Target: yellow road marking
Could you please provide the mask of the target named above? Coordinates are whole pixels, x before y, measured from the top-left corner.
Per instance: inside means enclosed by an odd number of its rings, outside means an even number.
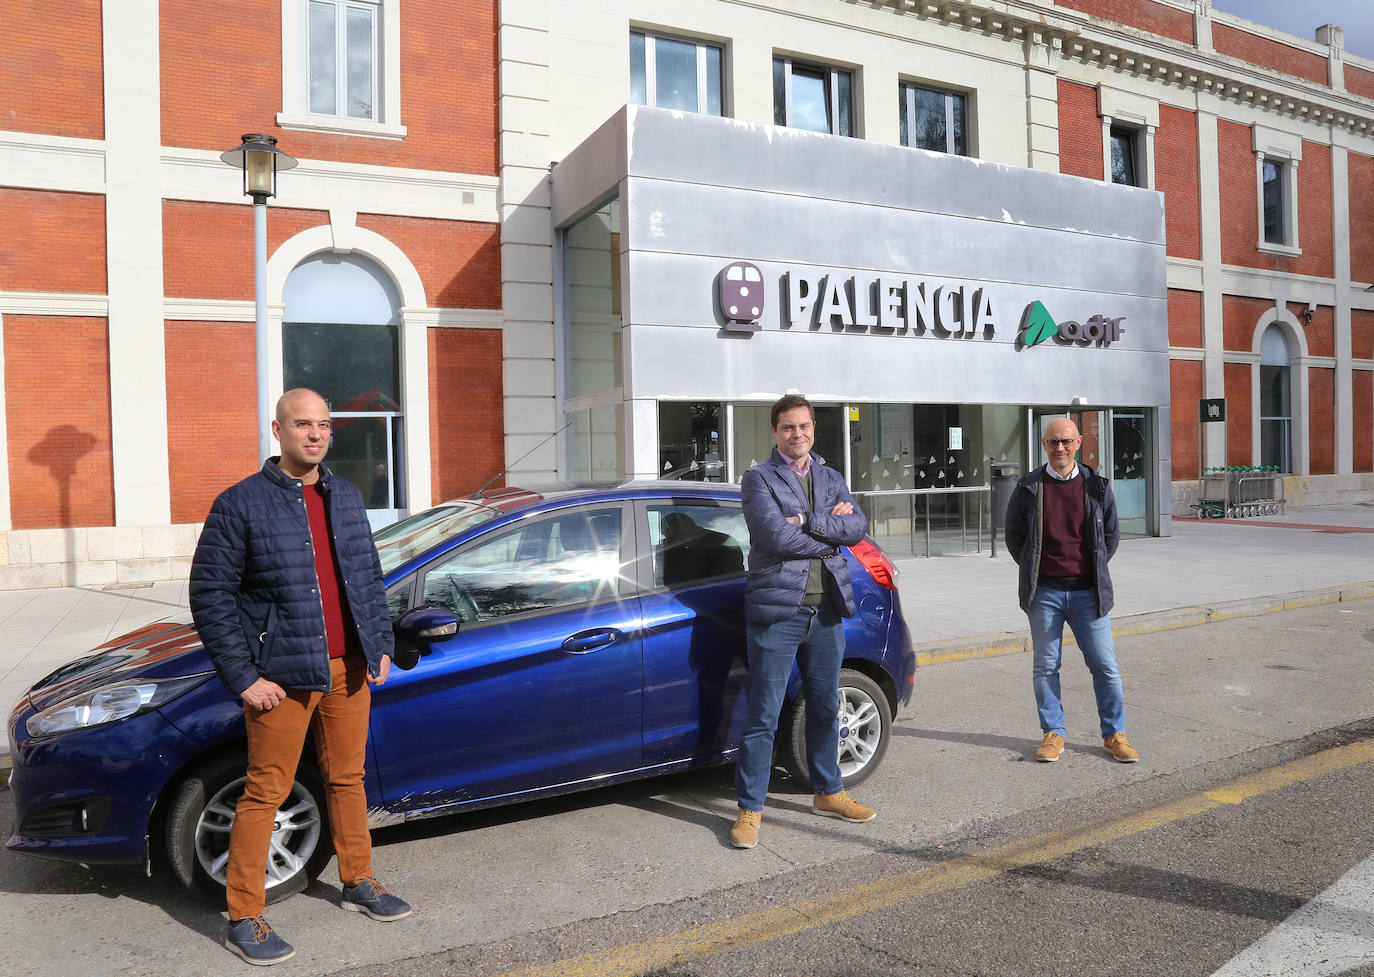
[[[1187,795],[1131,813],[1013,843],[980,854],[952,859],[943,863],[664,936],[570,958],[526,970],[512,972],[504,977],[628,977],[704,958],[835,923],[988,879],[1015,869],[1053,860],[1071,853],[1138,834],[1226,805],[1240,804],[1249,799],[1327,774],[1374,761],[1374,740],[1333,748],[1242,777],[1212,789]]]

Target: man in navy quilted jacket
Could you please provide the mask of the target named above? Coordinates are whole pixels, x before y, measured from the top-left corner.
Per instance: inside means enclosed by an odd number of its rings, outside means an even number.
[[[264,920],[265,881],[275,816],[289,794],[308,731],[312,733],[326,789],[328,813],[343,887],[342,907],[385,921],[409,916],[411,907],[373,880],[364,783],[364,758],[370,707],[370,688],[387,680],[394,643],[377,556],[360,490],[322,465],[332,432],[328,404],[314,391],[294,388],[279,399],[271,429],[281,446],[281,456],[268,459],[257,473],[224,491],[215,501],[198,542],[190,576],[189,601],[198,631],[223,683],[242,700],[247,730],[247,782],[235,813],[228,852],[226,892],[229,926],[225,945],[251,964],[266,965],[288,960],[295,952]]]
[[[876,813],[850,798],[844,789],[838,762],[838,685],[845,644],[842,621],[856,612],[848,568],[841,547],[861,542],[868,525],[839,473],[825,465],[824,459],[811,451],[815,437],[815,411],[804,397],[791,393],[773,404],[769,422],[777,444],[769,459],[750,468],[742,478],[743,510],[751,537],[745,603],[748,652],[747,707],[735,774],[739,815],[729,834],[734,847],[755,847],[771,771],[776,727],[794,662],[800,670],[805,702],[805,736],[814,812],[854,822],[870,821]]]

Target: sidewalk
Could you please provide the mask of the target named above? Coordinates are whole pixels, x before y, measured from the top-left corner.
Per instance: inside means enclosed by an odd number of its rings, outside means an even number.
[[[1291,508],[1284,515],[1260,519],[1173,519],[1171,537],[1123,540],[1111,564],[1116,603],[1111,615],[1117,635],[1201,623],[1211,617],[1262,613],[1287,607],[1374,595],[1374,503]],[[987,553],[895,561],[904,612],[922,664],[1028,648],[1027,622],[1017,602],[1017,569],[999,538],[996,558]]]
[[[1296,509],[1265,520],[1173,520],[1173,537],[1124,540],[1111,565],[1117,603],[1111,617],[1118,635],[1200,623],[1210,618],[1262,613],[1291,606],[1374,596],[1374,505],[1357,504]],[[5,716],[22,691],[57,666],[124,632],[186,608],[186,581],[169,581],[132,589],[69,588],[0,592],[0,706]],[[999,540],[997,553],[896,560],[902,604],[922,664],[1022,650],[1027,646],[1026,619],[1017,602],[1017,569]],[[8,738],[0,728],[0,767],[7,766]]]

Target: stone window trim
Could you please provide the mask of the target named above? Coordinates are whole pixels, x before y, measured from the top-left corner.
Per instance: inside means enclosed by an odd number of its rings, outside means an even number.
[[[1302,156],[1302,139],[1300,135],[1256,125],[1252,130],[1252,145],[1256,158],[1256,200],[1258,224],[1257,249],[1262,252],[1294,256],[1302,254],[1299,239],[1297,172]],[[1284,241],[1280,243],[1265,240],[1264,193],[1264,166],[1267,160],[1280,164],[1282,169],[1282,193]]]
[[[900,102],[900,112],[906,114],[908,127],[908,141],[902,144],[914,147],[915,143],[911,128],[915,96],[918,91],[937,94],[945,99],[946,113],[946,147],[935,151],[958,155],[976,156],[974,124],[976,95],[974,91],[959,88],[926,80],[903,76],[899,78],[898,95]],[[964,130],[964,143],[962,147],[957,146],[954,131],[954,111],[957,103],[962,113]]]
[[[1111,131],[1114,126],[1137,131],[1135,165],[1139,187],[1155,190],[1156,172],[1154,157],[1154,137],[1159,124],[1159,104],[1157,100],[1104,85],[1098,85],[1098,109],[1102,124],[1103,178],[1106,182],[1112,182],[1111,159]]]
[[[775,69],[780,65],[784,75],[782,110],[786,118],[784,125],[795,126],[792,88],[794,70],[824,75],[830,122],[830,134],[863,139],[860,100],[859,73],[854,67],[790,54],[775,50],[773,57]],[[849,114],[850,132],[843,132],[842,117],[846,108]],[[775,96],[774,113],[776,118],[779,108]],[[845,86],[849,90],[847,99],[841,91]]]
[[[277,115],[276,122],[282,129],[363,136],[398,140],[406,137],[407,129],[401,122],[401,100],[400,3],[396,0],[358,0],[377,7],[377,28],[380,32],[378,47],[378,117],[376,121],[312,113],[308,112],[308,30],[309,0],[282,0],[282,109]]]
[[[719,59],[719,77],[715,80],[719,83],[720,117],[730,117],[730,107],[726,89],[727,68],[727,44],[719,40],[663,31],[631,23],[630,36],[638,35],[644,39],[644,74],[645,100],[643,104],[658,105],[656,47],[658,41],[668,41],[691,45],[696,49],[698,114],[713,114],[705,108],[709,103],[710,68],[707,57],[713,50]]]

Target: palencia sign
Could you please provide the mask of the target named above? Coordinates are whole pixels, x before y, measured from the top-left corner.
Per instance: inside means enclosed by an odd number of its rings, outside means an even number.
[[[864,276],[842,272],[804,273],[792,269],[781,273],[782,291],[786,306],[781,315],[783,329],[828,329],[847,332],[993,340],[1003,322],[989,288],[983,284],[943,280],[938,282],[899,276]],[[1072,320],[1056,322],[1041,301],[1034,300],[1023,309],[1015,343],[1017,349],[1025,349],[1052,338],[1059,344],[1104,347],[1121,338],[1125,318],[1096,314],[1082,323]],[[728,331],[757,332],[767,298],[762,270],[750,262],[737,261],[725,266],[716,278],[717,305]]]
[[[784,317],[787,327],[818,329],[828,326],[858,332],[923,335],[928,331],[937,338],[980,338],[990,341],[996,334],[998,319],[988,290],[968,283],[934,285],[919,279],[880,276],[866,280],[857,275],[824,274],[808,275],[790,271],[783,274],[787,304]]]

